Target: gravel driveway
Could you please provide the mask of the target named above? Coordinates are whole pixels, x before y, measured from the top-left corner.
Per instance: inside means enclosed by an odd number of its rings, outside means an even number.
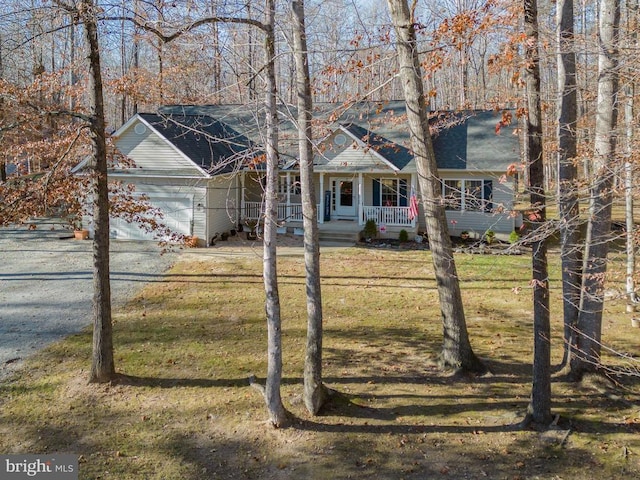
[[[70,231],[62,230],[59,223],[44,220],[37,223],[38,229],[29,230],[25,227],[10,229],[0,229],[0,380],[19,366],[24,358],[48,344],[91,324],[92,292],[92,242],[60,238],[69,235]],[[177,258],[177,253],[160,255],[158,246],[152,242],[133,242],[111,241],[111,284],[113,306],[122,305],[147,283],[162,279],[163,273]]]

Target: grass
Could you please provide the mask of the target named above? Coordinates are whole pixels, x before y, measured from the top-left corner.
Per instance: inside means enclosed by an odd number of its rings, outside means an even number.
[[[587,468],[595,478],[631,478],[640,476],[640,420],[638,383],[620,392],[593,378],[578,385],[555,380],[553,412],[560,416],[557,428],[544,432],[514,428],[524,416],[530,392],[532,330],[529,259],[525,257],[457,255],[470,335],[475,352],[487,362],[494,375],[480,378],[456,378],[437,370],[433,362],[441,343],[441,322],[429,251],[382,251],[355,248],[322,254],[325,332],[324,369],[326,384],[337,392],[321,416],[309,417],[301,401],[305,327],[304,268],[301,256],[279,258],[284,363],[283,400],[296,419],[293,428],[278,431],[268,427],[263,399],[246,381],[251,372],[261,377],[266,370],[266,336],[260,259],[254,256],[214,257],[179,262],[161,282],[152,284],[114,316],[116,364],[123,377],[112,385],[87,385],[91,338],[89,331],[68,338],[34,357],[12,381],[0,384],[0,452],[7,453],[71,452],[80,455],[80,479],[327,479],[367,478],[376,479],[474,478],[517,479],[583,479]],[[604,343],[637,355],[639,331],[632,329],[622,301],[607,303],[603,334]],[[551,267],[553,318],[553,363],[560,361],[561,320],[558,264]],[[617,357],[605,356],[606,363],[621,363]]]

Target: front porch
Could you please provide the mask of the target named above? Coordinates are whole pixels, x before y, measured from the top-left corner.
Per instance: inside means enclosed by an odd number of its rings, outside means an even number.
[[[350,176],[344,173],[332,173],[319,172],[315,178],[315,189],[318,193],[316,206],[318,223],[320,232],[334,232],[338,235],[351,232],[356,240],[368,220],[374,220],[382,237],[396,238],[402,229],[412,234],[416,232],[418,227],[418,216],[411,214],[409,191],[415,191],[415,178],[412,174],[399,178],[381,178],[381,174],[373,174],[367,175],[360,173]],[[291,233],[302,233],[303,223],[300,178],[297,172],[289,172],[279,174],[278,189],[279,202],[277,213],[277,219],[281,230]],[[260,220],[264,214],[263,192],[264,186],[263,180],[244,173],[240,178],[240,202],[239,220],[243,222],[251,220]]]

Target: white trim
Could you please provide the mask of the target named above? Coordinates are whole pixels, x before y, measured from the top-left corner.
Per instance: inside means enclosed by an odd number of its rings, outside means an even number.
[[[364,188],[363,173],[359,171],[358,176],[358,225],[364,225],[363,219],[364,205]]]
[[[324,212],[325,206],[324,201],[325,195],[324,188],[324,182],[325,174],[323,173],[319,173],[320,197],[320,208],[319,223],[322,224],[324,223]]]
[[[133,179],[154,178],[178,179],[197,180],[206,180],[215,178],[211,176],[204,178],[201,176],[194,176],[190,175],[184,176],[169,175],[157,174],[144,174],[139,175],[135,173],[130,173],[133,172],[139,171],[141,170],[132,169],[127,172],[109,172],[108,175],[110,178],[119,177],[125,177]],[[74,168],[74,169],[80,166],[80,165]],[[87,160],[82,161],[86,162]]]
[[[111,135],[112,137],[117,139],[119,137],[127,130],[131,127],[131,126],[137,119],[141,119],[137,113],[134,115],[118,129]]]
[[[358,204],[359,200],[356,196],[359,194],[358,189],[359,187],[353,176],[339,175],[329,176],[329,183],[332,196],[331,213],[331,218],[335,217],[338,218],[357,218],[358,212]],[[338,207],[340,195],[337,195],[337,187],[335,191],[333,186],[342,181],[351,182],[352,188],[351,194],[352,198],[352,205],[344,207],[350,211],[344,213],[335,209],[334,211],[334,206]]]
[[[411,202],[411,197],[414,193],[416,196],[419,194],[419,189],[417,185],[417,174],[411,174],[410,182],[411,186],[411,190],[409,194],[409,202]],[[415,217],[414,217],[411,224],[412,228],[415,228],[418,224],[419,220],[419,214]],[[418,205],[418,214],[421,203],[417,196]]]
[[[238,220],[241,222],[244,221],[243,215],[244,215],[246,199],[245,201],[245,189],[246,171],[242,170],[240,180],[241,199],[240,204],[241,204],[240,217],[242,217]]]

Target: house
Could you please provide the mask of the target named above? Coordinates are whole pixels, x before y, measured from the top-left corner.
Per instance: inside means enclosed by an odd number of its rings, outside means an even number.
[[[263,165],[255,160],[264,154],[258,148],[262,144],[260,119],[245,106],[165,106],[156,114],[137,114],[114,134],[117,147],[135,162],[136,169],[112,169],[111,176],[136,185],[137,191],[146,193],[165,214],[166,222],[178,232],[199,237],[204,242],[251,219],[261,219],[264,182]],[[320,232],[349,232],[354,240],[368,219],[374,219],[383,235],[397,238],[401,229],[413,234],[425,230],[424,219],[410,215],[410,196],[420,197],[416,166],[412,155],[403,102],[355,106],[333,115],[337,120],[326,127],[326,133],[319,142],[314,164]],[[517,128],[511,125],[495,128],[502,118],[500,112],[475,111],[453,114],[440,114],[432,120],[433,145],[442,186],[442,195],[452,236],[467,231],[479,238],[488,230],[507,235],[519,226],[520,217],[512,214],[514,198],[514,178],[504,176],[509,166],[520,161]],[[297,154],[297,134],[290,114],[281,113],[279,204],[278,214],[282,231],[301,232],[302,212]],[[142,238],[146,235],[134,226],[114,220],[111,235],[116,238]],[[319,106],[318,116],[328,118],[331,106]]]

